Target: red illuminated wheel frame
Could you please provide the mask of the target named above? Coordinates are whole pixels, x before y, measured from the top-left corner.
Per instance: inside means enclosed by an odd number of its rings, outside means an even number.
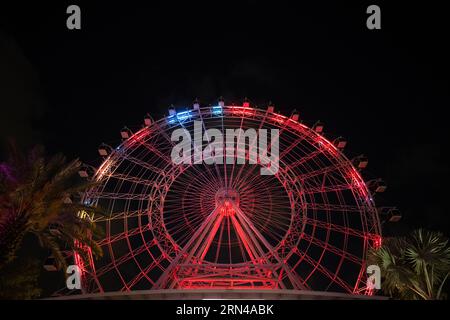
[[[194,109],[149,123],[142,129],[128,137],[116,148],[111,150],[95,173],[99,186],[85,194],[84,201],[107,210],[107,217],[94,217],[95,222],[105,229],[105,237],[99,241],[105,255],[99,260],[91,259],[86,265],[82,265],[84,290],[88,292],[123,291],[157,289],[188,289],[309,290],[342,292],[354,294],[372,294],[366,287],[365,258],[368,249],[381,243],[380,226],[374,202],[359,172],[337,147],[314,130],[293,119],[273,112],[244,106],[217,106]],[[258,164],[174,164],[170,156],[174,144],[171,140],[172,131],[180,127],[192,132],[195,120],[202,121],[204,129],[215,128],[223,132],[227,129],[279,129],[279,171],[274,175],[261,175]],[[256,150],[246,152],[246,160]]]

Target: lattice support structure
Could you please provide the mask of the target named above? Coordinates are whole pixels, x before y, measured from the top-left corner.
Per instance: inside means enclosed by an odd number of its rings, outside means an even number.
[[[377,212],[371,195],[360,173],[342,151],[318,132],[299,122],[296,117],[291,118],[266,110],[246,106],[216,106],[189,110],[155,121],[148,122],[146,127],[132,134],[107,156],[94,177],[100,184],[85,195],[84,202],[103,207],[108,213],[108,217],[94,217],[94,221],[105,229],[105,237],[100,242],[105,257],[97,261],[92,259],[84,266],[85,292],[91,292],[175,289],[300,290],[336,291],[352,294],[372,294],[366,287],[365,261],[368,248],[380,246],[381,234]],[[260,169],[263,165],[254,144],[239,135],[236,140],[236,147],[248,147],[243,154],[235,153],[235,162],[219,164],[194,163],[177,165],[170,158],[175,142],[170,138],[174,129],[183,128],[194,136],[195,121],[201,121],[203,129],[215,129],[225,135],[226,129],[279,129],[279,170],[273,175],[260,175]],[[205,148],[209,142],[196,143],[193,139],[191,146],[192,153]],[[250,164],[250,159],[258,159],[257,164]],[[274,146],[269,143],[268,154]],[[245,164],[237,164],[238,157]],[[223,155],[229,147],[224,145]]]

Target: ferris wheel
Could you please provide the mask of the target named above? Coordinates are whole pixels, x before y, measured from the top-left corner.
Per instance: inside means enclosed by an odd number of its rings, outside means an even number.
[[[123,142],[115,148],[103,145],[98,149],[104,160],[93,176],[99,185],[84,195],[83,201],[106,210],[107,216],[94,217],[94,222],[105,229],[105,236],[99,242],[104,254],[100,260],[91,259],[84,265],[79,258],[78,263],[83,271],[84,290],[89,293],[159,289],[309,290],[339,292],[354,294],[372,294],[366,284],[366,254],[369,248],[379,246],[381,241],[380,224],[372,196],[359,171],[367,162],[363,159],[358,163],[350,160],[341,152],[347,142],[341,138],[330,141],[323,136],[323,126],[320,122],[310,127],[302,123],[296,113],[288,117],[275,112],[273,106],[262,109],[250,106],[248,101],[238,106],[227,106],[221,99],[216,106],[201,107],[197,102],[191,108],[177,112],[172,108],[169,115],[157,121],[148,116],[143,127],[135,132],[125,127],[121,132]],[[228,129],[257,130],[276,130],[278,137],[277,169],[270,174],[261,174],[261,168],[265,166],[260,160],[257,149],[250,145],[244,153],[232,152],[235,162],[187,161],[175,164],[171,156],[177,142],[173,138],[174,130],[180,129],[194,137],[194,129],[200,122],[203,136],[211,128],[224,135]],[[200,143],[192,138],[187,146],[189,156],[208,147],[208,139],[201,139]],[[237,135],[236,147],[245,139]],[[250,163],[249,159],[257,159],[255,163]]]

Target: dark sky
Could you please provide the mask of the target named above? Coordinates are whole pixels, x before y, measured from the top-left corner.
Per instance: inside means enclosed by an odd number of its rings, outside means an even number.
[[[123,126],[138,127],[147,111],[157,118],[166,113],[167,105],[188,106],[196,96],[205,104],[214,103],[221,94],[229,102],[240,102],[244,96],[262,107],[271,99],[282,113],[289,114],[295,107],[309,125],[319,119],[325,123],[328,137],[345,136],[349,141],[346,153],[351,156],[363,153],[369,157],[369,167],[365,174],[366,178],[383,177],[390,186],[378,203],[399,207],[405,216],[401,226],[423,226],[449,233],[450,221],[446,203],[449,179],[448,153],[449,121],[446,110],[449,106],[449,61],[447,13],[438,2],[416,4],[396,1],[395,5],[382,2],[362,2],[352,5],[340,2],[293,5],[284,2],[241,1],[226,6],[215,1],[200,3],[166,1],[164,5],[155,2],[67,1],[43,5],[40,0],[37,4],[16,3],[15,8],[0,3],[0,136],[3,143],[7,137],[14,137],[24,146],[43,143],[50,153],[61,152],[70,157],[80,157],[86,162],[98,164],[97,146],[104,141],[113,145],[119,143],[119,131]],[[66,9],[69,4],[79,4],[82,11],[82,31],[69,31],[66,27]],[[366,29],[366,7],[374,3],[380,5],[382,13],[382,30]]]

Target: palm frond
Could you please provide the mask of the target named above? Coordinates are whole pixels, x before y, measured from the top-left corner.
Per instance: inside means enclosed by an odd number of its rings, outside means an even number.
[[[377,250],[369,250],[368,263],[379,265],[382,272],[382,287],[384,292],[390,296],[402,299],[438,299],[442,297],[441,293],[443,285],[447,278],[450,270],[450,249],[448,245],[448,239],[440,233],[420,229],[413,232],[408,236],[400,238],[386,238],[382,247]]]
[[[4,244],[0,250],[0,260],[9,261],[13,259],[24,234],[31,233],[36,235],[41,245],[49,249],[60,267],[66,264],[63,251],[67,249],[74,250],[79,250],[75,243],[91,247],[93,254],[100,256],[102,251],[95,240],[102,230],[88,219],[82,219],[79,212],[87,212],[90,216],[103,214],[101,209],[81,204],[80,194],[95,188],[98,184],[79,178],[78,171],[82,164],[79,158],[68,162],[64,156],[60,154],[46,158],[42,147],[36,147],[26,156],[20,152],[15,146],[11,146],[9,161],[3,165],[0,174],[0,198],[2,202],[0,208],[0,217],[4,215],[6,209],[10,211],[10,219],[1,219],[0,239]],[[16,229],[14,219],[19,217],[25,218],[24,226]],[[65,201],[69,198],[73,200],[72,203]]]

